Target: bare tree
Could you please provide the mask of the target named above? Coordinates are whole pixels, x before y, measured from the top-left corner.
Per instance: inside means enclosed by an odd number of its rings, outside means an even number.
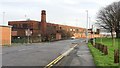
[[[113,47],[115,44],[115,40],[113,34],[114,33],[116,32],[116,38],[120,38],[120,34],[119,36],[120,32],[119,34],[120,30],[120,24],[119,26],[120,22],[120,0],[119,2],[115,2],[111,4],[106,7],[101,9],[98,14],[97,18],[99,23],[100,23],[100,27],[102,27],[106,29],[111,32],[112,38],[113,41],[112,42]]]
[[[120,33],[119,29],[120,25],[119,26],[120,22],[120,0],[119,2],[115,2],[111,4],[106,7],[101,9],[98,14],[97,19],[99,20],[97,20],[100,24],[100,26],[106,29],[111,32],[112,37],[113,39],[113,33],[116,32],[116,37],[119,38],[120,38],[119,31]]]

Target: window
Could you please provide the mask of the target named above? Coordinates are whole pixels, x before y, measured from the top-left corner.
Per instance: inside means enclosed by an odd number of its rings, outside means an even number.
[[[28,25],[26,24],[22,24],[23,29],[24,28],[28,28]]]
[[[13,24],[13,28],[17,28],[17,24]]]

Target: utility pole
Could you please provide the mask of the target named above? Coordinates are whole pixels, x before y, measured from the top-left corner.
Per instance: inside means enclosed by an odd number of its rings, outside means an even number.
[[[86,17],[87,21],[86,30],[86,43],[88,43],[88,10],[86,10],[87,16],[86,15],[87,19]]]
[[[90,28],[91,17],[89,17],[89,30]]]

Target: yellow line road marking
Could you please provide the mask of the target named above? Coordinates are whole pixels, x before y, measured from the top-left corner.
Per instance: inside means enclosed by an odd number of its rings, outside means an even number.
[[[64,57],[68,55],[77,45],[78,44],[75,45],[67,51],[61,55],[59,56],[47,65],[43,68],[50,68],[58,62]]]

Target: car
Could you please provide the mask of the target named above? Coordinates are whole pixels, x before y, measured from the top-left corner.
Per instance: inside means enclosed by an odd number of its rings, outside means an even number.
[[[76,37],[71,37],[72,40],[76,39],[74,38]]]

